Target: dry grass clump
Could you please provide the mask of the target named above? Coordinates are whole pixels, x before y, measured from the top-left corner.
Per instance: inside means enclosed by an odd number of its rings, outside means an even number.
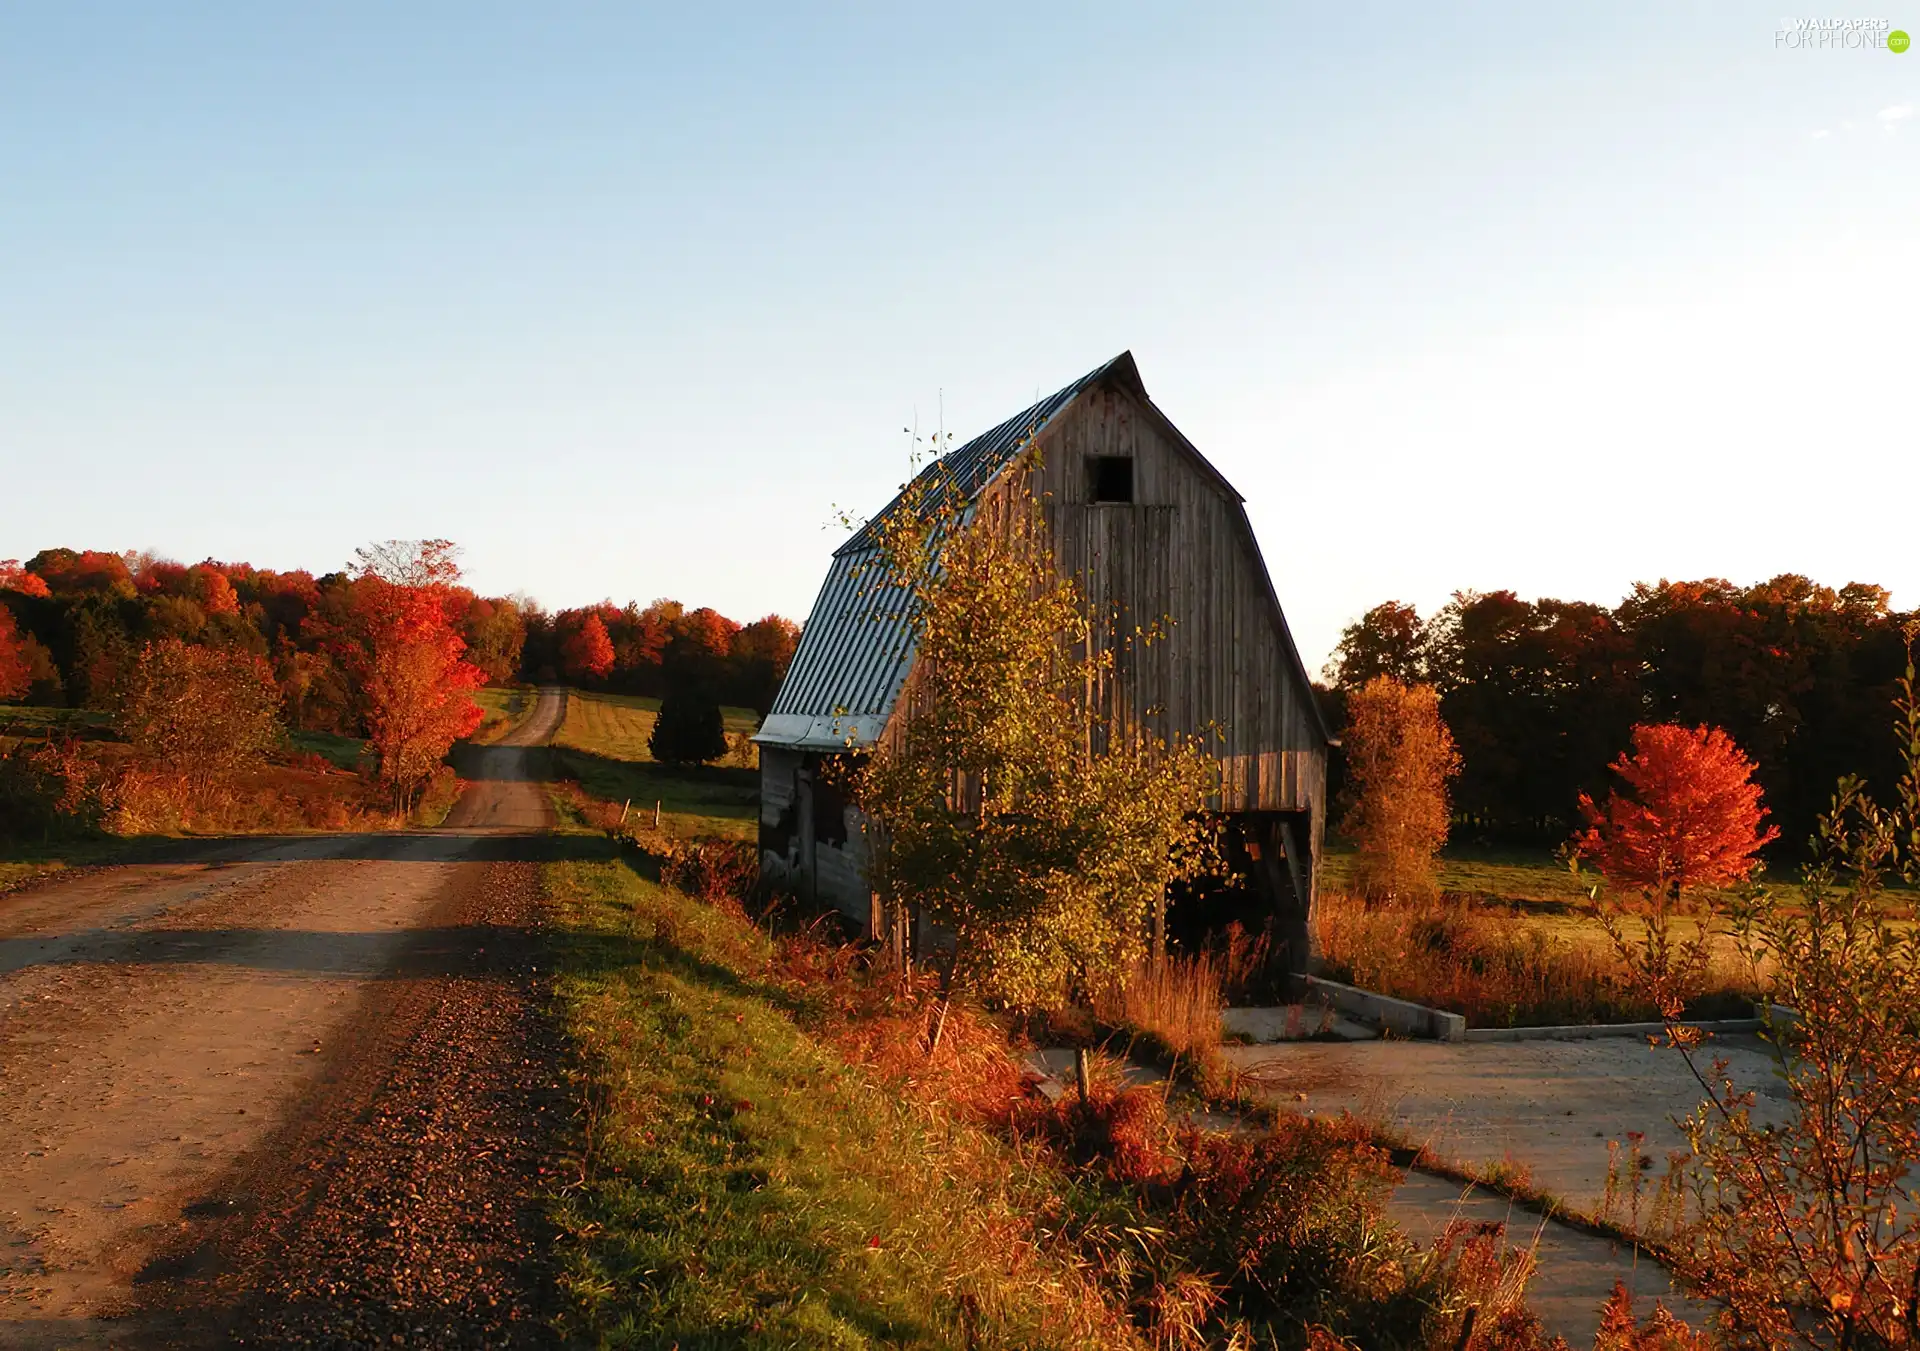
[[[874,970],[857,951],[804,936],[781,938],[772,966],[783,988],[811,996],[807,1022],[838,1051],[935,1117],[990,1126],[1042,1170],[1060,1169],[1063,1180],[1030,1241],[1082,1270],[1128,1314],[1146,1344],[1172,1350],[1228,1345],[1300,1345],[1315,1326],[1370,1346],[1456,1348],[1470,1307],[1478,1321],[1468,1346],[1528,1351],[1549,1346],[1522,1299],[1531,1255],[1511,1247],[1500,1229],[1461,1227],[1428,1250],[1415,1249],[1385,1218],[1385,1203],[1399,1177],[1386,1155],[1356,1126],[1290,1117],[1266,1134],[1211,1134],[1180,1127],[1168,1112],[1168,1085],[1132,1086],[1110,1057],[1092,1056],[1088,1095],[1045,1100],[996,1021],[959,1004],[950,1012],[939,1051],[929,1059],[927,1030],[937,983]],[[1145,1021],[1143,1009],[1191,1007],[1166,991],[1190,994],[1199,978],[1217,991],[1217,962],[1181,959],[1182,979],[1137,986],[1131,1011]]]
[[[43,839],[112,835],[259,833],[388,829],[398,823],[385,796],[360,775],[336,769],[320,756],[297,752],[270,763],[211,778],[196,778],[131,753],[118,744],[49,739],[0,747],[0,833]],[[437,823],[457,798],[462,785],[452,770],[443,766],[433,777],[414,816],[423,823]]]
[[[1314,916],[1316,947],[1325,976],[1392,996],[1463,1014],[1471,1026],[1534,1026],[1656,1020],[1660,1013],[1648,1000],[1632,991],[1617,955],[1605,947],[1558,940],[1527,921],[1456,898],[1410,903],[1369,903],[1345,892],[1327,891],[1319,897]],[[1739,1016],[1749,979],[1722,955],[1709,966],[1703,988],[1716,994],[1695,1003],[1697,1016]]]
[[[1216,1053],[1221,1043],[1222,968],[1213,953],[1204,951],[1190,956],[1173,954],[1136,960],[1095,993],[1090,1003],[1095,1017],[1106,1026],[1126,1029],[1152,1039],[1164,1053],[1200,1061]]]
[[[1129,1086],[1117,1063],[1104,1056],[1090,1057],[1089,1090],[1084,1099],[1070,1092],[1053,1101],[1032,1093],[1024,1095],[1005,1116],[1005,1125],[1019,1137],[1041,1141],[1077,1168],[1094,1170],[1104,1179],[1127,1187],[1170,1183],[1184,1166],[1180,1141],[1168,1115],[1165,1089]]]

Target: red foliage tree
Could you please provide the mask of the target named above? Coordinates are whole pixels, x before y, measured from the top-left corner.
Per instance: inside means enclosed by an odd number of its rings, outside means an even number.
[[[136,594],[132,571],[125,555],[90,550],[76,551],[64,547],[41,551],[26,563],[27,570],[39,575],[55,594],[106,593],[130,598]]]
[[[0,560],[0,590],[13,590],[32,597],[47,597],[52,593],[45,580],[36,574],[23,568],[16,559]]]
[[[615,654],[605,623],[597,612],[589,612],[579,623],[571,628],[562,643],[562,659],[564,672],[569,679],[580,683],[602,680],[613,670]]]
[[[380,773],[401,807],[411,807],[456,740],[472,733],[484,716],[467,693],[485,682],[484,672],[463,659],[466,645],[457,628],[463,600],[454,586],[459,574],[451,542],[437,541],[390,541],[360,551],[361,575],[355,584],[354,605],[358,642],[354,656],[363,694],[370,737],[379,759]]]
[[[688,660],[716,661],[724,659],[730,652],[735,634],[739,632],[740,625],[709,607],[700,607],[679,617],[673,628],[673,638]]]
[[[240,608],[236,591],[229,579],[220,569],[211,563],[205,563],[188,570],[193,584],[193,598],[198,601],[209,616],[237,616]]]
[[[1724,732],[1716,728],[1642,724],[1632,730],[1632,754],[1622,754],[1611,767],[1632,792],[1611,792],[1603,809],[1584,793],[1579,800],[1588,827],[1575,838],[1578,853],[1594,862],[1611,885],[1676,895],[1691,887],[1725,885],[1750,875],[1758,850],[1778,836],[1777,828],[1761,825],[1768,812],[1761,804],[1761,788],[1751,780],[1755,765]]]
[[[14,699],[26,694],[32,683],[32,674],[24,640],[18,632],[12,611],[0,603],[0,700]]]

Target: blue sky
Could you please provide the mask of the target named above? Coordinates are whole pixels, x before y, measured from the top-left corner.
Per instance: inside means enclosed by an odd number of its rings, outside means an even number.
[[[1831,584],[1868,579],[1919,606],[1920,52],[1783,49],[1776,5],[1420,6],[328,6],[13,6],[0,9],[0,557],[63,544],[327,569],[374,537],[454,537],[476,586],[561,604],[670,595],[745,617],[805,613],[835,542],[834,508],[875,509],[906,470],[906,425],[971,435],[1126,348],[1161,406],[1243,493],[1307,661],[1317,667],[1346,621],[1388,596],[1434,607],[1460,586],[1613,601],[1636,579],[1805,572]],[[1920,0],[1863,11],[1920,33]]]

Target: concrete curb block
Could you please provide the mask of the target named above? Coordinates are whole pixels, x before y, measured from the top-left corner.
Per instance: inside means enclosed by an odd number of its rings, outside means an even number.
[[[1324,1001],[1340,1012],[1403,1036],[1424,1038],[1447,1042],[1464,1042],[1468,1036],[1465,1017],[1311,976],[1301,977],[1306,999]]]
[[[1464,1039],[1469,1042],[1513,1042],[1529,1040],[1579,1040],[1610,1037],[1646,1037],[1663,1035],[1667,1024],[1659,1022],[1498,1028],[1494,1027],[1468,1028]],[[1797,1016],[1793,1010],[1782,1006],[1769,1006],[1768,1017],[1714,1020],[1685,1020],[1679,1025],[1693,1027],[1712,1035],[1765,1032],[1770,1026],[1791,1027]]]
[[[1663,1035],[1666,1025],[1658,1022],[1616,1024],[1469,1028],[1464,1036],[1467,1042],[1514,1042],[1530,1040],[1579,1040],[1612,1037],[1646,1037]],[[1744,1033],[1764,1030],[1765,1022],[1757,1018],[1703,1021],[1688,1021],[1683,1024],[1710,1034]]]

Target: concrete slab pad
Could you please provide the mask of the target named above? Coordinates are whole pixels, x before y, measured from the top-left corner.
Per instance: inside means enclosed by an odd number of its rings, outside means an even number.
[[[1269,1007],[1224,1008],[1221,1013],[1222,1031],[1258,1044],[1319,1038],[1335,1038],[1345,1041],[1377,1039],[1380,1031],[1330,1008],[1294,1004]]]
[[[1582,1210],[1598,1211],[1605,1197],[1609,1142],[1640,1131],[1656,1178],[1665,1172],[1667,1153],[1686,1147],[1676,1123],[1703,1101],[1703,1091],[1677,1052],[1629,1039],[1500,1043],[1444,1043],[1388,1040],[1346,1044],[1298,1042],[1224,1048],[1224,1056],[1247,1076],[1251,1086],[1289,1110],[1336,1114],[1344,1110],[1380,1122],[1452,1163],[1475,1166],[1504,1161],[1527,1169],[1534,1184]],[[1774,1063],[1766,1045],[1754,1036],[1716,1038],[1708,1054],[1725,1055],[1735,1082],[1757,1092],[1756,1114],[1763,1120],[1784,1108],[1784,1088],[1771,1072]]]
[[[1623,1245],[1547,1221],[1494,1193],[1419,1173],[1410,1173],[1388,1204],[1389,1217],[1414,1241],[1428,1247],[1454,1219],[1504,1226],[1509,1244],[1533,1252],[1537,1267],[1528,1287],[1528,1302],[1552,1334],[1565,1338],[1571,1347],[1591,1347],[1600,1326],[1600,1312],[1618,1280],[1627,1287],[1640,1317],[1650,1316],[1656,1302],[1695,1327],[1705,1327],[1713,1309],[1675,1285],[1669,1273],[1654,1260]]]

